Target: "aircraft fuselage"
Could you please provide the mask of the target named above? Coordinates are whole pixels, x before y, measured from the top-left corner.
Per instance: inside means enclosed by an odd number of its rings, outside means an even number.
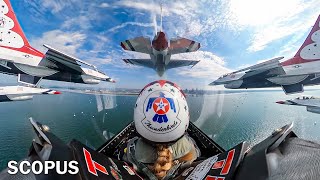
[[[150,59],[123,59],[124,62],[131,65],[136,65],[154,69],[161,77],[167,69],[169,69],[186,66],[193,66],[199,62],[198,60],[189,60],[171,59],[171,55],[176,54],[193,52],[197,51],[200,47],[200,43],[184,38],[179,38],[168,40],[164,32],[160,31],[154,36],[153,40],[147,37],[138,37],[131,39],[126,40],[121,42],[120,44],[123,49],[127,51],[132,51],[147,54],[150,56]]]
[[[162,76],[164,73],[166,69],[166,65],[169,63],[171,55],[169,53],[169,43],[166,37],[165,33],[160,31],[155,36],[152,42],[152,52],[150,55],[150,57],[154,64],[154,68],[159,76]]]
[[[0,102],[16,101],[20,101],[29,100],[33,98],[33,95],[41,95],[45,94],[49,95],[50,94],[52,95],[57,94],[61,94],[60,92],[48,89],[36,88],[32,87],[16,86],[4,86],[0,87]]]
[[[311,96],[304,96],[293,99],[282,101],[278,101],[275,103],[287,105],[300,106],[305,106],[307,110],[308,111],[314,113],[320,114],[320,98]]]
[[[320,69],[315,67],[320,67],[320,61],[310,61],[312,62],[282,66],[285,73],[284,75],[278,75],[274,76],[272,70],[268,70],[257,75],[252,75],[248,78],[248,73],[242,72],[231,74],[226,75],[220,78],[213,82],[215,85],[224,84],[225,88],[232,89],[236,89],[259,88],[278,87],[298,84],[305,85],[315,85],[320,84]]]
[[[32,47],[25,36],[12,8],[10,1],[3,1],[1,5],[3,10],[1,12],[3,21],[0,28],[1,35],[0,40],[0,72],[7,74],[13,74],[22,77],[19,81],[23,83],[27,83],[30,81],[37,83],[42,79],[46,79],[79,83],[96,84],[102,81],[113,81],[113,80],[97,70],[96,67],[90,64],[45,45],[44,45],[48,50],[45,54]],[[90,67],[93,69],[86,68],[84,67]],[[33,79],[37,79],[37,81],[31,80]],[[28,82],[22,81],[27,80]]]
[[[320,55],[319,51],[320,25],[320,14],[310,32],[301,46],[293,57],[283,62],[279,61],[284,57],[276,58],[272,59],[234,72],[223,76],[218,79],[209,85],[215,85],[224,84],[226,88],[234,89],[253,88],[278,87],[281,86],[286,94],[294,93],[303,92],[303,85],[315,85],[320,84]]]
[[[12,62],[6,62],[5,66],[1,65],[0,66],[0,72],[4,74],[15,75],[21,74],[22,75],[26,75],[37,77],[44,79],[51,80],[69,82],[77,83],[92,84],[97,84],[104,78],[98,79],[98,78],[91,75],[87,75],[84,73],[80,73],[76,71],[72,72],[70,72],[64,71],[66,72],[58,71],[46,67],[38,66],[33,66],[25,64],[21,64]],[[103,74],[100,75],[103,77]]]

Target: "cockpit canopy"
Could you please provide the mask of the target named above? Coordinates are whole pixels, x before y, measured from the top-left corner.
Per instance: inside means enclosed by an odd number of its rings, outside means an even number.
[[[218,79],[221,79],[226,77],[232,74],[233,73],[227,73],[229,74],[225,74],[219,77]]]

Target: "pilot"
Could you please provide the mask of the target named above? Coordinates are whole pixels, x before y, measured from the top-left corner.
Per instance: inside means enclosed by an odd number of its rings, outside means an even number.
[[[175,84],[171,82],[163,80],[159,80],[151,83],[144,87],[140,93],[136,102],[134,112],[134,123],[137,133],[141,136],[132,139],[128,142],[125,159],[134,164],[136,169],[149,177],[149,179],[163,179],[170,176],[181,166],[186,167],[200,156],[200,151],[195,142],[186,132],[189,124],[189,114],[187,102],[184,94],[180,88]]]

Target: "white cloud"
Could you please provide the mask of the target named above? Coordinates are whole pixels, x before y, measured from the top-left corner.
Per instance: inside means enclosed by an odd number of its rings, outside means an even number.
[[[231,70],[223,66],[225,65],[224,59],[210,52],[204,51],[198,51],[196,52],[190,53],[186,53],[172,56],[171,59],[183,59],[200,60],[200,62],[190,69],[191,68],[179,68],[175,69],[175,70],[178,75],[182,75],[182,77],[188,77],[203,78],[206,80],[212,81],[214,80],[223,74],[230,72]]]
[[[153,12],[155,12],[159,13],[160,11],[159,5],[154,3],[155,2],[148,2],[150,3],[144,2],[136,2],[125,0],[121,0],[113,4],[114,7],[120,6],[121,7],[131,8],[136,9]]]
[[[208,42],[212,43],[209,38],[220,27],[228,26],[228,30],[234,30],[235,33],[240,31],[238,27],[252,28],[254,31],[250,46],[246,49],[251,52],[262,50],[275,41],[293,34],[303,34],[312,24],[314,20],[313,16],[316,10],[301,16],[308,9],[320,6],[320,3],[315,0],[304,2],[301,0],[286,0],[279,2],[275,0],[257,2],[253,0],[245,0],[243,3],[236,0],[222,2],[217,0],[210,1],[204,0],[199,1],[195,0],[186,1],[182,0],[170,1],[163,4],[164,30],[170,37],[181,36],[199,41],[202,45],[203,49],[213,49],[203,46]],[[146,0],[136,1],[120,0],[113,3],[93,3],[86,9],[81,11],[81,15],[68,19],[62,24],[61,28],[69,30],[65,34],[71,33],[76,26],[78,33],[84,35],[84,39],[78,41],[74,38],[64,39],[62,31],[50,34],[44,34],[42,38],[51,35],[46,39],[46,43],[53,41],[52,46],[60,49],[61,47],[74,53],[82,47],[86,40],[93,46],[90,50],[77,52],[78,56],[91,59],[90,61],[98,63],[103,65],[112,62],[116,67],[129,68],[137,68],[127,66],[120,60],[123,58],[149,58],[149,55],[136,54],[129,52],[124,52],[117,50],[110,51],[108,45],[110,36],[105,37],[106,32],[116,32],[129,26],[152,27],[156,30],[159,30],[157,19],[159,20],[160,10],[160,3],[156,0],[151,2]],[[183,68],[176,69],[177,73],[191,77],[216,77],[229,71],[223,59],[216,56],[213,53],[204,51],[199,51],[194,54],[182,54],[178,56],[182,59],[191,59],[202,60],[192,69]],[[94,25],[94,18],[99,17],[97,13],[89,14],[95,10],[92,6],[112,9],[113,8],[125,8],[128,15],[133,15],[134,19],[115,26],[105,31],[104,34],[97,35],[89,31]],[[51,2],[44,0],[43,7],[51,8],[53,12],[61,12],[69,6],[68,1],[64,2],[61,0]],[[301,39],[297,36],[286,45],[279,52],[286,53],[295,46],[297,41]],[[141,19],[146,17],[142,15],[136,16],[140,12],[150,15],[150,19]],[[35,43],[39,42],[40,37]],[[114,20],[113,24],[118,21]],[[90,37],[97,36],[93,39]]]
[[[151,57],[149,55],[135,52],[119,50],[108,49],[109,40],[106,36],[102,34],[98,34],[92,35],[90,39],[87,34],[80,32],[64,32],[60,30],[54,30],[43,33],[41,37],[37,38],[33,38],[30,42],[32,46],[44,53],[47,49],[43,47],[43,44],[47,44],[56,49],[60,50],[65,53],[73,56],[95,65],[97,66],[101,66],[112,63],[113,67],[125,69],[138,69],[142,67],[136,66],[129,66],[125,64],[122,60],[124,58],[130,58],[137,59],[141,58],[148,59]],[[93,46],[90,50],[83,47],[85,43],[89,43]]]
[[[90,41],[93,47],[91,51],[92,52],[97,53],[106,52],[106,44],[111,42],[110,41],[109,38],[104,35],[100,34],[98,34],[93,37],[95,38],[90,40]]]
[[[131,22],[127,22],[123,23],[119,25],[113,27],[106,31],[109,32],[115,32],[119,29],[123,28],[129,25],[135,26],[146,27],[152,27],[155,25],[152,23],[147,23]]]
[[[212,32],[220,25],[228,24],[228,12],[224,12],[228,3],[219,2],[218,4],[221,6],[221,10],[216,10],[212,11],[212,8],[214,8],[215,3],[211,2],[201,2],[194,0],[190,0],[187,2],[180,0],[178,1],[169,1],[163,4],[163,18],[165,26],[164,31],[168,33],[169,35],[173,34],[175,36],[184,36],[193,37],[198,36],[204,33],[208,33]],[[145,11],[150,13],[150,22],[154,24],[153,26],[155,30],[159,30],[156,19],[160,20],[160,2],[152,2],[144,0],[138,2],[125,0],[121,0],[113,4],[115,8],[130,8],[135,9],[134,12],[139,11]],[[119,28],[123,28],[125,26],[119,26]]]
[[[254,34],[251,45],[249,46],[247,50],[253,52],[262,50],[268,45],[276,40],[287,37],[288,36],[294,34],[296,34],[296,36],[301,36],[301,34],[310,28],[311,24],[314,24],[313,20],[311,20],[306,21],[299,21],[290,24],[282,21],[281,22],[277,22],[272,26],[265,27],[255,34]],[[284,25],[282,24],[287,23]]]
[[[187,32],[186,30],[185,35],[192,37],[201,35],[202,32],[203,34],[204,27],[200,21],[201,20],[194,20],[196,21],[191,21],[188,27],[187,28]]]
[[[82,46],[87,36],[85,34],[78,32],[64,32],[60,30],[54,30],[43,33],[42,37],[36,38],[31,39],[31,43],[35,48],[40,50],[44,52],[47,50],[43,46],[43,44],[47,44],[66,53],[71,55],[75,55],[77,54],[77,50]]]
[[[293,38],[289,41],[282,47],[279,50],[276,54],[277,57],[283,56],[284,58],[281,62],[293,57],[297,52],[302,45],[306,37],[305,34],[306,33],[302,31],[293,36]]]
[[[51,10],[53,13],[57,13],[64,9],[64,8],[69,6],[73,3],[71,2],[77,2],[73,0],[67,0],[69,1],[63,0],[54,0],[56,1],[50,0],[42,0],[41,2],[42,6],[46,8]]]
[[[105,2],[103,3],[101,3],[99,7],[103,8],[107,8],[111,6],[107,3]]]
[[[189,0],[187,4],[185,1],[168,1],[167,3],[163,4],[162,15],[165,16],[179,15],[180,16],[193,16],[196,14],[191,14],[193,13],[191,12],[198,8],[198,4],[196,0]],[[135,9],[150,12],[151,14],[154,13],[160,15],[161,12],[160,5],[162,3],[158,2],[143,1],[137,2],[135,1],[121,0],[113,4],[115,8],[116,7],[122,7]],[[192,10],[192,11],[188,11],[188,10]]]
[[[199,51],[187,53],[183,53],[174,55],[172,55],[172,59],[189,59],[198,60],[205,59],[212,60],[217,64],[221,65],[225,65],[225,61],[220,57],[219,57],[211,52],[205,51],[203,51],[199,50]]]
[[[174,69],[168,71],[174,71],[174,75],[167,71],[162,78],[166,79],[167,77],[174,78],[183,77],[184,79],[189,77],[198,78],[203,78],[206,85],[211,82],[223,74],[230,72],[232,71],[225,67],[225,61],[220,57],[210,52],[204,51],[197,51],[197,52],[177,54],[172,56],[171,59],[182,59],[197,60],[201,61],[192,68],[188,67],[183,67]],[[112,65],[117,68],[126,69],[140,69],[145,67],[138,66],[125,64],[121,59],[150,59],[150,55],[146,54],[129,51],[113,51],[109,53],[112,60]],[[153,78],[158,76],[154,72]]]
[[[236,0],[230,0],[230,9],[233,13],[238,22],[243,25],[247,25],[256,26],[272,24],[280,18],[281,19],[291,16],[300,12],[304,9],[304,2],[301,0],[284,0],[280,1],[274,0],[263,1],[249,0],[244,0],[240,1]]]
[[[87,30],[92,27],[91,20],[90,22],[90,17],[85,15],[81,15],[83,16],[79,16],[72,18],[67,18],[63,23],[61,26],[61,28],[66,29],[70,29],[79,27],[84,30]]]
[[[106,55],[102,57],[87,57],[88,59],[86,61],[95,65],[96,66],[108,64],[112,62],[112,57],[108,56],[110,55]],[[93,53],[89,52],[85,54],[87,55],[91,54],[95,55]]]
[[[247,49],[250,53],[262,50],[275,41],[285,37],[305,31],[310,23],[306,19],[312,19],[318,13],[315,7],[320,7],[320,2],[317,0],[313,0],[306,2],[302,0],[285,0],[280,2],[276,0],[265,1],[245,0],[243,1],[233,0],[221,2],[222,1],[201,1],[191,0],[187,2],[179,0],[177,1],[170,1],[163,4],[163,14],[165,22],[164,32],[172,36],[184,36],[190,38],[201,36],[205,37],[212,33],[220,27],[233,31],[234,33],[238,33],[245,28],[251,28],[254,32],[252,36],[251,43]],[[136,1],[121,0],[113,4],[117,8],[131,8],[135,11],[146,11],[150,13],[150,21],[153,25],[154,29],[159,30],[156,19],[160,14],[160,1],[149,1],[143,0],[138,2]],[[118,30],[134,22],[127,22],[115,27],[110,31]],[[137,26],[149,27],[152,24],[136,23]],[[204,39],[200,42],[205,45],[210,39]],[[141,22],[141,19],[137,19],[137,22]],[[300,17],[306,17],[305,19]]]
[[[311,30],[311,24],[312,26],[315,21],[315,18],[317,18],[317,17],[313,17],[308,20],[308,22],[301,26],[307,27],[306,28],[299,30],[301,31],[296,32],[294,36],[292,37],[290,41],[286,42],[286,44],[282,47],[281,47],[279,52],[277,53],[279,57],[280,56],[284,56],[286,60],[287,59],[293,57],[302,45],[306,37],[306,34],[310,32],[308,31]]]
[[[50,0],[43,0],[43,5],[44,7],[52,9],[53,12],[56,13],[62,10],[64,6],[64,4],[60,4],[59,2]]]
[[[86,62],[94,65],[98,67],[104,65],[108,64],[112,62],[113,63],[119,58],[114,55],[118,52],[113,50],[107,52],[105,46],[109,40],[109,39],[102,35],[94,35],[89,39],[86,34],[79,32],[64,32],[60,30],[54,30],[43,33],[42,37],[31,39],[30,44],[37,49],[43,52],[45,52],[47,49],[43,47],[43,44],[47,44],[56,49],[80,59]],[[93,46],[91,50],[84,47],[84,44],[90,42]],[[126,64],[121,64],[124,66]],[[97,68],[100,69],[102,68]]]
[[[92,23],[95,23],[102,18],[106,18],[108,14],[101,15],[100,12],[103,10],[98,7],[104,8],[107,7],[108,3],[98,3],[93,1],[85,0],[80,1],[74,0],[48,0],[36,1],[24,0],[25,3],[28,4],[28,11],[32,12],[32,17],[33,21],[40,22],[43,24],[48,24],[50,25],[59,23],[60,25],[62,19],[63,24],[58,26],[65,29],[71,28],[76,29],[74,28],[80,29],[79,28],[87,30],[93,26]],[[46,16],[49,12],[56,17]],[[57,19],[56,22],[52,22],[51,23],[52,19]],[[112,18],[110,16],[107,18]]]
[[[281,39],[290,35],[299,34],[304,32],[314,23],[313,19],[317,17],[319,13],[315,8],[320,6],[320,2],[316,0],[309,1],[297,0],[292,1],[290,0],[279,1],[275,0],[265,1],[245,0],[240,2],[236,0],[231,1],[230,9],[233,15],[235,22],[239,23],[242,28],[246,28],[250,27],[254,29],[254,33],[252,37],[250,46],[246,49],[250,52],[254,52],[259,51],[265,49],[268,45],[277,40]]]
[[[86,34],[79,32],[64,32],[60,30],[49,31],[44,33],[41,37],[32,39],[31,42],[32,46],[41,51],[44,52],[47,50],[42,44],[47,44],[56,49],[60,50],[65,53],[84,60],[90,63],[94,63],[97,65],[109,64],[112,60],[114,58],[107,53],[105,45],[109,42],[108,38],[102,35],[98,34],[94,36],[93,35],[89,41]],[[86,49],[82,46],[87,42],[90,42],[93,46],[91,50]]]

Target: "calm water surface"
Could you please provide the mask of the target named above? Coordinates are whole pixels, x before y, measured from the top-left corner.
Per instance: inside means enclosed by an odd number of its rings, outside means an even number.
[[[31,101],[12,102],[0,104],[0,169],[6,168],[8,160],[20,160],[27,156],[28,150],[35,135],[29,122],[29,117],[49,126],[52,132],[67,143],[72,139],[76,139],[91,147],[96,148],[122,129],[126,125],[132,121],[133,113],[133,109],[137,96],[125,96],[97,95],[69,93],[66,92],[58,96],[37,96]],[[276,104],[275,101],[294,98],[296,96],[286,96],[283,92],[279,91],[263,92],[248,92],[225,94],[221,94],[202,96],[188,96],[187,98],[189,105],[191,120],[215,141],[226,149],[230,148],[243,141],[247,141],[253,145],[259,142],[271,134],[273,130],[294,121],[294,130],[298,136],[306,139],[320,141],[320,115],[307,112],[304,107],[300,107],[280,105]],[[306,92],[311,95],[315,95],[320,94],[319,90]]]

